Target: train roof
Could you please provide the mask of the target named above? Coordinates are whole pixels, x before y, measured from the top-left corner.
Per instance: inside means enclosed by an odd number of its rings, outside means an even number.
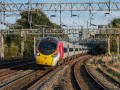
[[[50,37],[45,37],[40,40],[41,41],[48,40],[52,40],[56,42],[58,42],[60,40],[55,37],[52,37],[48,36]]]

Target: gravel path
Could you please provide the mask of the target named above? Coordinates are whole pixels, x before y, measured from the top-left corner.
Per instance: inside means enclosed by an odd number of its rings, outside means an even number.
[[[59,90],[55,88],[59,88],[63,90],[64,90],[64,86],[63,88],[60,84],[59,86],[59,80],[60,82],[61,78],[63,75],[67,70],[68,66],[66,66],[61,69],[63,70],[60,70],[49,77],[40,84],[39,89],[40,90],[54,90],[52,89],[57,90]]]

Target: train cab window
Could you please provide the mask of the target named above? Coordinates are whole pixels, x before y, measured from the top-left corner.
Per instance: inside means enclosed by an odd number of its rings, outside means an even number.
[[[75,48],[75,51],[78,51],[78,48]]]
[[[72,52],[73,50],[73,48],[69,48],[69,51]]]
[[[79,48],[79,52],[80,51],[83,49]]]
[[[64,48],[64,52],[67,52],[67,48]]]
[[[49,55],[55,52],[57,47],[57,44],[53,42],[48,41],[44,41],[40,43],[38,48],[41,53],[47,55]]]

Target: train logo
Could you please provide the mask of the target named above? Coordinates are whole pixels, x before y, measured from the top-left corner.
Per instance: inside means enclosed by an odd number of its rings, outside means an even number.
[[[47,58],[48,57],[44,57],[45,61]]]

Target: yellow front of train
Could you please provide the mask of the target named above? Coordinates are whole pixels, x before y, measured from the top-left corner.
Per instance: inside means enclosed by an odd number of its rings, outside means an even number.
[[[42,65],[53,66],[53,64],[56,54],[56,52],[52,53],[54,54],[49,55],[45,55],[39,52],[39,50],[37,51],[36,62],[37,64]]]
[[[51,38],[47,38],[45,39],[40,41],[40,42],[37,47],[35,56],[36,62],[37,64],[42,65],[51,66],[55,66],[57,62],[55,62],[59,60],[59,56],[56,52],[57,48],[57,42],[54,40],[49,39]]]

